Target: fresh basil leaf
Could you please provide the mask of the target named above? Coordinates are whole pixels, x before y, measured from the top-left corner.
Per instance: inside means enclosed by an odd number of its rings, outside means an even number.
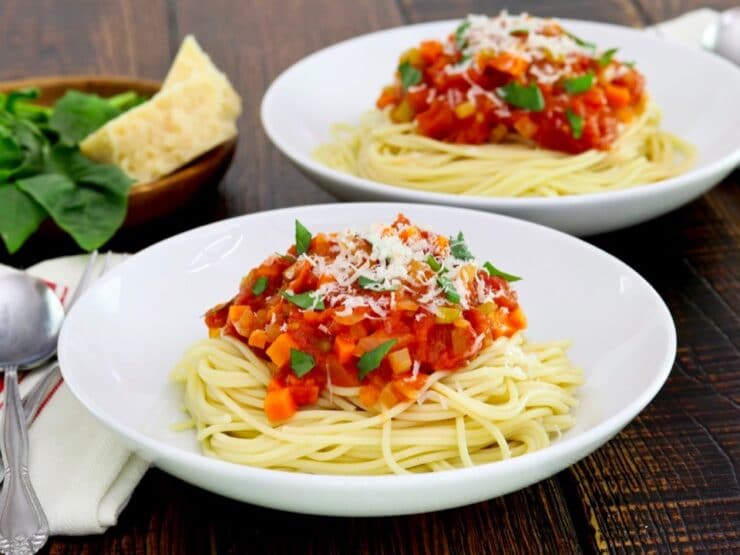
[[[468,62],[468,61],[472,59],[472,55],[470,54],[464,54],[456,64],[457,66],[461,66]]]
[[[315,367],[315,360],[313,356],[297,349],[291,348],[290,353],[290,364],[293,371],[297,377],[301,377],[308,373]]]
[[[430,254],[427,258],[427,262],[434,272],[438,272],[442,269],[442,265],[436,260],[434,256]]]
[[[564,30],[564,34],[576,42],[578,45],[591,50],[595,50],[596,46],[595,44],[584,40],[569,32],[565,31]]]
[[[296,219],[295,222],[295,242],[297,255],[299,256],[309,251],[312,236],[311,232]]]
[[[5,103],[5,109],[9,112],[19,117],[24,117],[24,108],[29,106],[28,102],[38,99],[40,96],[40,90],[37,88],[27,88],[25,89],[19,89],[8,93]],[[42,109],[43,112],[49,112],[52,110],[47,107],[37,107]],[[26,114],[29,110],[34,113],[34,108],[27,109]],[[34,118],[26,118],[30,120]]]
[[[634,67],[636,63],[635,61],[626,61],[628,62],[623,62],[623,64],[631,69],[634,68]]]
[[[322,298],[314,291],[307,292],[299,294],[291,294],[285,291],[281,294],[285,299],[302,309],[307,310],[325,310],[325,305]]]
[[[393,285],[389,288],[383,287],[383,282],[379,280],[374,280],[365,276],[359,276],[358,283],[361,288],[377,292],[389,292],[398,290],[398,285]]]
[[[583,130],[583,117],[578,115],[569,108],[566,108],[566,116],[568,120],[572,132],[572,136],[577,139],[581,138]]]
[[[120,115],[122,111],[97,95],[83,93],[78,91],[70,90],[60,99],[56,103],[49,119],[49,126],[59,134],[60,143],[70,146],[76,145],[86,137],[101,127],[110,120]]]
[[[20,165],[24,159],[24,152],[20,145],[10,136],[0,136],[0,171],[5,170],[9,172]]]
[[[565,79],[564,83],[564,88],[568,94],[576,94],[588,91],[592,87],[594,80],[594,76],[591,72],[574,78]]]
[[[0,235],[9,254],[13,254],[20,248],[30,235],[34,233],[42,221],[47,217],[47,213],[30,197],[13,185],[0,185]]]
[[[471,24],[469,20],[465,20],[459,25],[455,31],[455,42],[458,49],[462,50],[467,42],[464,36]]]
[[[422,73],[408,61],[406,61],[399,65],[398,70],[401,80],[402,90],[405,92],[410,87],[418,84],[422,78]]]
[[[7,140],[2,142],[7,155],[17,157],[18,150],[22,155],[14,167],[6,166],[0,168],[0,183],[7,182],[17,178],[33,175],[44,171],[48,149],[48,141],[38,128],[32,123],[12,115],[8,112],[0,110],[0,134]],[[10,145],[15,142],[15,147]]]
[[[441,275],[437,277],[437,283],[442,290],[446,297],[449,301],[456,304],[460,302],[460,296],[456,288],[450,279],[445,276]]]
[[[256,296],[260,296],[266,289],[268,285],[268,278],[265,276],[261,276],[256,280],[251,289],[252,293]]]
[[[110,239],[126,218],[127,198],[108,191],[77,184],[68,176],[58,173],[48,173],[18,180],[17,184],[20,189],[28,194],[47,211],[57,225],[71,235],[80,247],[88,251],[97,249]]]
[[[374,349],[363,354],[358,361],[357,366],[359,370],[358,377],[363,380],[370,372],[378,368],[385,357],[393,346],[397,343],[397,339],[391,339],[391,340],[384,342]]]
[[[452,256],[460,260],[467,261],[473,259],[474,255],[470,251],[465,241],[463,233],[460,231],[456,237],[450,237],[450,249]]]
[[[76,147],[69,147],[59,144],[52,147],[47,165],[47,171],[65,174],[76,182],[96,187],[125,198],[128,194],[134,180],[130,178],[116,165],[96,163],[82,155]]]
[[[521,280],[522,278],[502,271],[498,269],[489,262],[487,262],[483,265],[489,275],[503,278],[506,282],[512,282]]]
[[[538,86],[533,82],[528,86],[523,86],[517,83],[513,82],[497,89],[500,96],[508,103],[514,106],[526,109],[531,111],[538,112],[543,110],[545,106],[544,98]]]
[[[601,56],[598,61],[600,67],[604,67],[608,65],[611,61],[614,55],[618,50],[618,48],[612,48],[605,51]]]

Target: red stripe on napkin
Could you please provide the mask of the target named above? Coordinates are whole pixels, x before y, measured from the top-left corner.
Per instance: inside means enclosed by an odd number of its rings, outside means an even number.
[[[45,408],[51,399],[59,389],[63,383],[63,379],[61,377],[55,385],[47,395],[40,405],[35,414],[34,414],[32,419],[35,420]]]

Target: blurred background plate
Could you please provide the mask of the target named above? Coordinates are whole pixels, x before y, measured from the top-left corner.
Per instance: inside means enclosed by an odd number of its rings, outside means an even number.
[[[617,25],[562,19],[564,27],[583,39],[595,42],[603,48],[618,47],[620,59],[636,61],[637,67],[646,77],[648,92],[663,111],[662,128],[694,144],[698,151],[698,161],[688,172],[660,182],[616,191],[556,197],[494,197],[457,195],[414,190],[385,184],[347,174],[330,168],[312,158],[312,150],[329,139],[332,125],[339,122],[356,123],[363,113],[373,108],[382,87],[392,81],[398,58],[403,51],[425,39],[445,37],[457,27],[459,19],[406,26],[368,34],[336,44],[310,55],[289,68],[272,83],[263,99],[261,111],[262,123],[271,141],[302,171],[326,190],[342,199],[423,202],[486,210],[538,222],[576,235],[588,235],[615,230],[654,218],[693,200],[718,183],[740,163],[740,111],[732,109],[740,95],[740,72],[736,66],[710,53],[656,37],[646,32]]]

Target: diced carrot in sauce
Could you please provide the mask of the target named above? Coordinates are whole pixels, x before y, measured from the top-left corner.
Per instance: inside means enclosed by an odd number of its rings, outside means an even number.
[[[378,402],[380,395],[380,390],[375,385],[371,384],[367,384],[360,387],[359,396],[360,402],[366,407],[371,408],[375,406]]]
[[[261,349],[264,349],[267,343],[268,339],[267,335],[265,331],[260,329],[254,329],[250,334],[248,340],[248,345],[254,347]]]
[[[345,336],[337,336],[334,341],[334,352],[339,362],[345,364],[353,358],[353,354],[356,347],[356,342]]]
[[[283,333],[275,339],[265,353],[279,369],[288,363],[290,359],[290,350],[298,347],[296,343],[288,333]]]
[[[273,422],[286,420],[292,417],[297,412],[297,406],[289,389],[285,388],[280,390],[269,391],[265,397],[264,406],[265,413],[268,419]]]
[[[613,85],[606,85],[605,90],[606,98],[611,106],[619,108],[627,106],[630,101],[630,93],[628,89],[624,87]]]
[[[228,310],[228,317],[230,321],[235,322],[239,320],[242,315],[249,307],[245,305],[231,305]]]

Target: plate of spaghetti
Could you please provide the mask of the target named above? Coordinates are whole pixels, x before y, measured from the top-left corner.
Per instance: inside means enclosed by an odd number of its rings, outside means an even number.
[[[273,82],[262,101],[262,122],[272,142],[302,170],[330,192],[345,199],[421,201],[482,209],[521,217],[581,235],[613,230],[660,215],[697,197],[728,174],[740,162],[740,142],[733,130],[740,124],[740,115],[729,109],[740,92],[740,73],[733,65],[713,55],[662,40],[647,32],[606,24],[541,18],[502,12],[496,16],[470,15],[462,20],[420,24],[365,35],[321,50],[290,67]],[[701,79],[686,79],[687,74],[702,75]]]
[[[58,349],[63,375],[73,394],[96,416],[142,456],[180,478],[223,495],[273,508],[327,515],[391,515],[449,508],[501,495],[546,478],[592,452],[628,423],[656,394],[667,377],[675,355],[675,329],[667,308],[649,284],[623,263],[580,240],[545,227],[504,216],[456,208],[402,204],[362,203],[293,208],[249,215],[198,228],[152,246],[114,268],[81,299],[66,321]]]

